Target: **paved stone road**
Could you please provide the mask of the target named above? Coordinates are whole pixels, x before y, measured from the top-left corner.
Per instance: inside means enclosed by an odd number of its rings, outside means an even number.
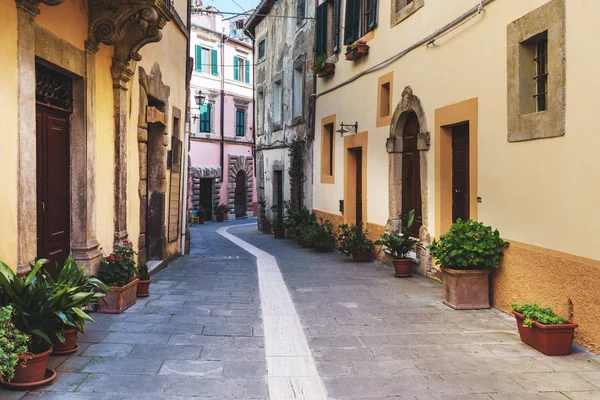
[[[600,399],[600,362],[597,357],[580,350],[567,357],[546,357],[520,342],[513,319],[495,310],[455,312],[441,305],[441,288],[425,278],[395,279],[390,268],[377,263],[355,264],[336,254],[319,254],[300,248],[291,242],[260,234],[252,227],[234,227],[235,223],[207,225],[193,228],[192,254],[171,263],[168,268],[153,276],[151,296],[121,315],[92,314],[97,322],[89,325],[76,355],[50,359],[60,375],[51,387],[27,394],[0,390],[0,399],[269,399],[268,378],[257,268],[254,257],[215,232],[216,227],[231,226],[230,233],[275,256],[301,322],[320,376],[330,399],[524,399]],[[272,389],[270,398],[280,400]]]

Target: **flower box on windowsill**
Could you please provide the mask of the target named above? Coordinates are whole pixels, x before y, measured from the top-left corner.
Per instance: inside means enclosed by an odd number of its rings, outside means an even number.
[[[358,42],[349,46],[348,46],[345,54],[346,60],[354,61],[359,59],[367,55],[369,51],[369,46],[365,43],[358,43]]]
[[[335,64],[333,63],[325,63],[323,67],[320,71],[317,72],[317,76],[321,78],[322,78],[333,75],[335,72]]]

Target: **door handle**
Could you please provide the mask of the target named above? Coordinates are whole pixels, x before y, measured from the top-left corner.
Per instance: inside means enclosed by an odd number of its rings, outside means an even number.
[[[461,192],[460,189],[455,189],[455,193],[457,193],[457,194]]]
[[[42,212],[45,212],[45,203],[43,202],[41,202],[42,210]]]

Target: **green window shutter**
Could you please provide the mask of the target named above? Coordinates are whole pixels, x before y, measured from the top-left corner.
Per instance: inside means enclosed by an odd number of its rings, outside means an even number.
[[[376,27],[377,23],[377,0],[368,0],[367,3],[367,27],[368,31],[372,30]]]
[[[240,80],[239,77],[239,72],[238,57],[236,56],[234,56],[234,80]]]
[[[213,49],[212,51],[211,49],[211,56],[212,66],[211,64],[212,71],[212,75],[217,76],[218,76],[218,62],[217,64],[218,59],[217,50]]]
[[[360,38],[360,18],[361,0],[347,0],[346,3],[345,24],[344,27],[344,44],[347,45],[351,44]]]
[[[333,50],[336,54],[340,51],[340,27],[341,17],[340,19],[341,13],[341,0],[334,0],[333,19],[334,24],[332,41],[333,43]]]
[[[196,44],[195,51],[196,56],[195,61],[195,70],[197,71],[201,71],[202,69],[202,60],[201,58],[202,50],[201,46],[197,45]]]
[[[248,85],[250,82],[250,61],[248,60],[245,61],[246,73],[245,81]]]
[[[328,3],[326,2],[319,5],[316,10],[315,49],[315,57],[318,57],[326,53],[327,45],[327,19],[327,7]]]

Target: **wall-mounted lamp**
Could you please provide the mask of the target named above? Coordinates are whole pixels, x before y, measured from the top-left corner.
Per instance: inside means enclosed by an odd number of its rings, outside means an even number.
[[[358,121],[354,124],[346,124],[342,123],[340,123],[340,128],[336,132],[340,133],[342,137],[346,133],[352,133],[356,134],[358,131]]]
[[[205,104],[206,96],[205,97],[200,90],[195,96],[195,101],[197,106],[201,106]]]

